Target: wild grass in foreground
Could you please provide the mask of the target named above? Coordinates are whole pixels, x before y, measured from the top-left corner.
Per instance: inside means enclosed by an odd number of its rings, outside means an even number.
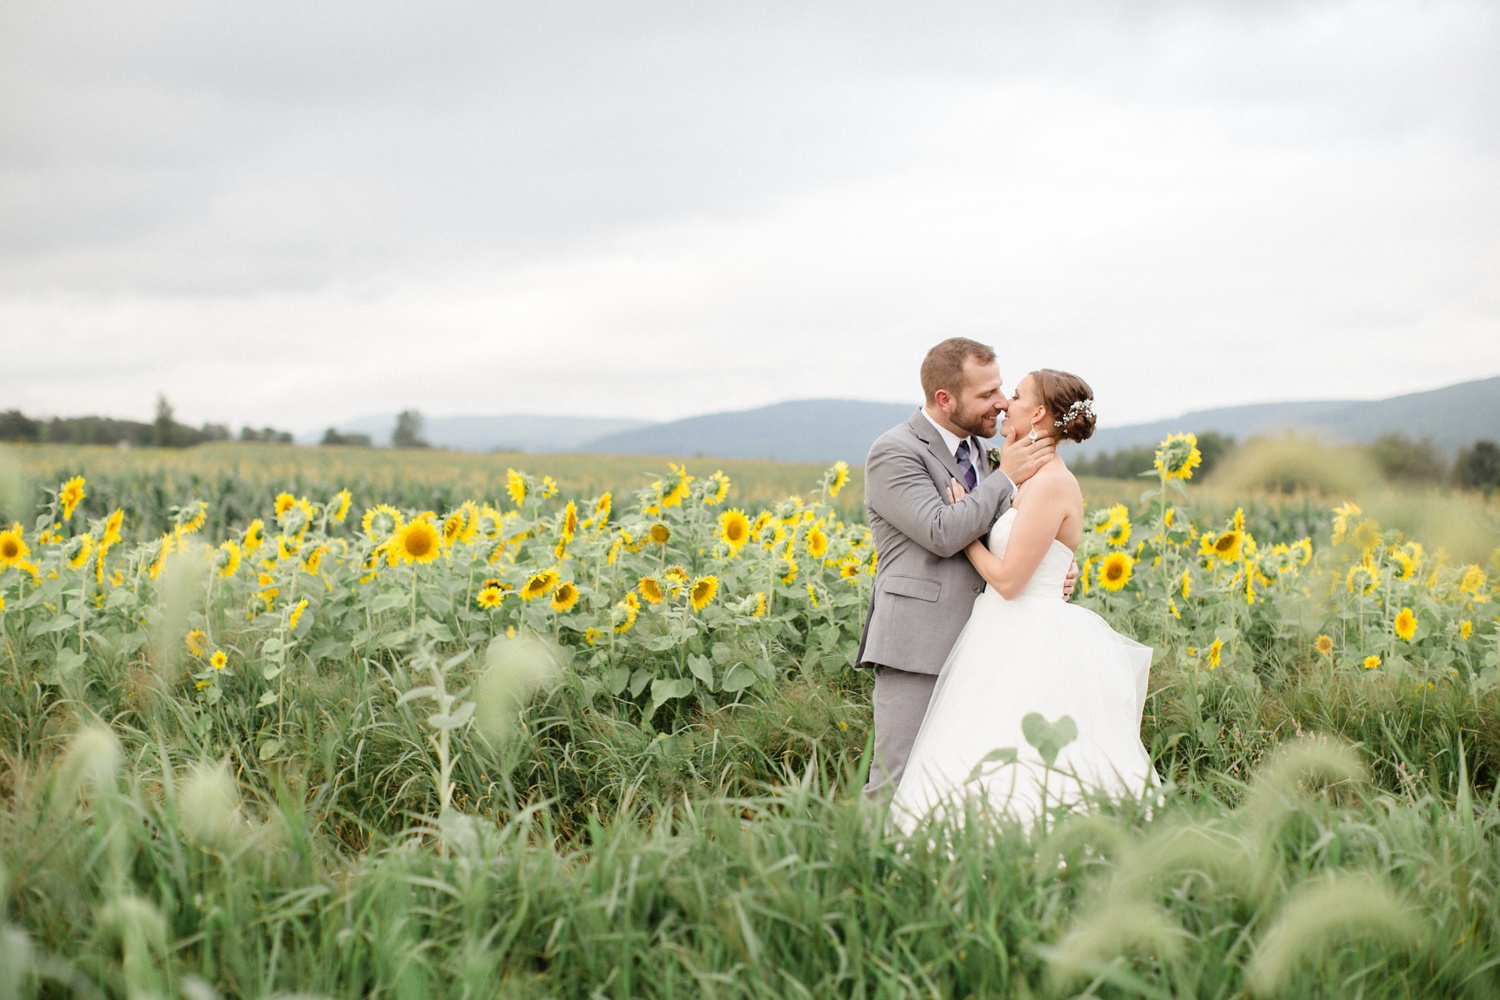
[[[540,802],[497,823],[468,826],[410,818],[406,829],[351,853],[336,828],[346,817],[329,785],[305,786],[303,775],[277,774],[263,787],[244,786],[222,769],[157,754],[129,755],[107,728],[77,733],[61,756],[43,766],[13,769],[3,833],[11,903],[4,935],[10,996],[55,995],[60,988],[122,996],[299,995],[677,997],[1105,995],[1110,996],[1494,996],[1500,805],[1411,788],[1395,795],[1369,783],[1360,753],[1324,740],[1294,740],[1271,757],[1239,794],[1239,805],[1167,786],[1159,802],[1106,804],[1031,834],[973,810],[961,826],[928,830],[903,843],[883,834],[880,815],[857,796],[857,758],[820,752],[740,794],[632,795],[566,837]]]

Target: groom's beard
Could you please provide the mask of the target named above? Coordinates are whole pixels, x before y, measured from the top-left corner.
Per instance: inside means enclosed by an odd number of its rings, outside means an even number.
[[[954,424],[968,434],[983,438],[992,438],[997,431],[1000,412],[991,406],[982,406],[970,413],[956,412],[950,418]]]

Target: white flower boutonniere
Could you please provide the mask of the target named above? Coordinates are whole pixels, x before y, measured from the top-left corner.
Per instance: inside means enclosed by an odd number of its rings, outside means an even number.
[[[998,448],[993,446],[986,449],[986,453],[989,463],[989,470],[992,471],[1000,467],[1001,459],[1001,454]]]

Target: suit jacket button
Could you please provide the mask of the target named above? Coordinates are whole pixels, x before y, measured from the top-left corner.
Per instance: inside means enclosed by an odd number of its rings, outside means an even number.
[[[972,589],[974,594],[978,595],[982,593],[984,589],[984,584],[975,584]]]

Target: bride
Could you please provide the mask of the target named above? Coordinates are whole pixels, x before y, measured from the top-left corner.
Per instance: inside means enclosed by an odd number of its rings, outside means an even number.
[[[1060,460],[1053,460],[1026,482],[989,534],[988,546],[976,539],[965,552],[988,584],[944,665],[889,812],[894,823],[909,834],[923,818],[951,809],[961,815],[965,797],[983,801],[990,809],[1011,814],[1029,828],[1044,811],[1102,793],[1140,796],[1156,778],[1139,733],[1152,650],[1113,631],[1099,615],[1061,600],[1063,581],[1084,531],[1083,499],[1076,479]],[[1088,439],[1095,427],[1091,388],[1077,376],[1043,368],[1024,377],[1010,401],[1000,430],[1006,443],[1046,430],[1072,442]],[[1076,738],[1064,746],[1049,766],[1023,730],[1023,719],[1035,712],[1054,725],[1065,715],[1076,725]],[[952,501],[964,494],[956,480],[948,489]]]

